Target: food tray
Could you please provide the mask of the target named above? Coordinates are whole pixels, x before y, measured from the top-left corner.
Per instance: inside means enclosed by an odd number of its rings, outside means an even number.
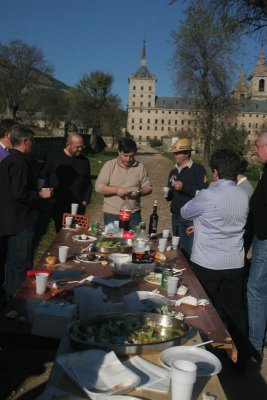
[[[108,314],[104,314],[87,319],[80,320],[72,322],[67,328],[67,334],[73,347],[79,350],[94,348],[99,348],[106,351],[113,351],[118,355],[132,355],[137,354],[152,353],[160,351],[172,346],[184,344],[187,339],[187,336],[190,330],[189,325],[183,321],[164,315],[152,313],[110,313]],[[103,322],[110,321],[122,321],[131,316],[135,317],[143,323],[149,319],[162,327],[161,332],[163,335],[167,328],[180,329],[183,331],[178,335],[168,340],[163,340],[151,343],[135,344],[124,344],[118,343],[118,344],[109,342],[105,343],[90,342],[85,339],[82,339],[77,333],[77,326],[89,328],[89,327],[98,325]]]
[[[130,239],[114,238],[103,238],[101,239],[96,241],[95,244],[95,249],[97,252],[109,254],[107,253],[128,253],[132,252],[132,240]],[[105,245],[105,243],[108,244],[108,243],[111,245]]]

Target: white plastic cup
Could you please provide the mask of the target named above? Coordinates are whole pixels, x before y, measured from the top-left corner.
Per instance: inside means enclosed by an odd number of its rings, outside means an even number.
[[[164,197],[167,198],[168,196],[168,195],[170,188],[168,187],[163,187]]]
[[[73,218],[74,217],[70,217],[68,215],[65,219],[65,224],[66,228],[70,228],[72,224]]]
[[[76,215],[78,210],[78,203],[72,203],[71,206],[71,214],[72,214]]]
[[[36,276],[36,293],[39,294],[44,294],[46,290],[49,274],[47,273],[37,273]]]
[[[179,244],[180,238],[181,237],[176,236],[172,236],[172,246],[173,250],[177,250]]]
[[[170,231],[171,230],[165,229],[162,231],[162,238],[168,239]]]
[[[171,276],[167,276],[167,295],[170,296],[175,296],[175,295],[177,291],[179,279],[178,277]]]
[[[197,370],[197,366],[193,362],[184,360],[176,360],[172,363],[171,370],[171,389],[172,395],[171,400],[192,400],[192,395],[194,384],[196,380]]]
[[[59,253],[59,261],[62,263],[66,262],[69,248],[68,246],[60,246],[58,247]]]
[[[167,239],[165,238],[160,238],[158,242],[158,250],[161,252],[165,252],[167,244]]]

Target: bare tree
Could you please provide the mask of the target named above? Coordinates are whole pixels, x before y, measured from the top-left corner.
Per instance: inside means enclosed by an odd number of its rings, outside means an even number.
[[[172,36],[175,48],[172,60],[172,64],[175,75],[175,84],[177,88],[184,96],[193,98],[196,104],[196,108],[201,111],[197,117],[199,128],[199,133],[203,141],[204,147],[204,162],[207,166],[210,157],[211,147],[218,126],[217,123],[226,109],[229,111],[230,80],[227,72],[233,67],[231,56],[234,50],[233,41],[233,37],[221,23],[209,11],[198,6],[192,6],[187,9],[185,13],[185,20],[181,23],[177,32],[172,32]]]
[[[267,26],[267,4],[266,0],[196,0],[169,0],[169,4],[173,4],[177,2],[181,2],[187,4],[188,6],[197,5],[200,1],[203,7],[218,17],[224,23],[230,24],[233,31],[252,34],[259,31],[264,31]]]
[[[41,49],[36,46],[31,46],[20,40],[11,40],[8,45],[0,44],[0,96],[4,99],[6,106],[6,112],[9,117],[16,118],[16,113],[20,107],[21,102],[28,96],[34,93],[42,87],[46,87],[51,85],[51,75],[53,71],[53,67],[46,61]]]

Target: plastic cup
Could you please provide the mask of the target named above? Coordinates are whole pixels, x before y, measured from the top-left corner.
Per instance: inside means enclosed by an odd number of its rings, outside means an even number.
[[[168,196],[168,195],[170,188],[168,187],[163,187],[164,197],[167,198]]]
[[[180,238],[181,237],[176,236],[172,236],[172,248],[175,250],[177,250],[179,244]]]
[[[59,253],[59,261],[62,263],[66,262],[69,248],[68,246],[60,246],[58,247]]]
[[[168,239],[170,231],[171,230],[165,229],[162,231],[162,238],[164,238]]]
[[[171,370],[171,389],[172,395],[171,400],[192,400],[192,395],[194,384],[196,380],[197,368],[196,364],[192,362],[184,360],[176,360],[172,363]]]
[[[178,277],[171,276],[167,276],[167,295],[170,296],[174,296],[176,294],[178,285],[179,279]]]
[[[72,203],[71,206],[71,214],[75,214],[73,215],[77,214],[78,208],[78,203]]]
[[[66,228],[70,228],[72,224],[73,218],[74,217],[66,217],[65,220],[65,224]]]
[[[44,294],[46,290],[49,274],[47,273],[37,273],[36,276],[36,293],[39,294]]]
[[[167,244],[167,239],[165,238],[160,238],[158,242],[158,250],[161,252],[165,252]]]

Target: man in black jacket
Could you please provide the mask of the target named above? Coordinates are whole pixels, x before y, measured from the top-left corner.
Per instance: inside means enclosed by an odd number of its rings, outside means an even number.
[[[27,157],[32,149],[33,133],[28,127],[16,125],[11,129],[10,138],[14,148],[8,157],[5,158],[0,164],[0,179],[1,185],[0,208],[0,237],[6,238],[7,242],[6,275],[4,289],[7,300],[14,294],[16,290],[22,283],[26,275],[26,271],[32,268],[33,264],[33,244],[34,226],[38,216],[37,204],[39,198],[48,198],[52,196],[52,190],[48,188],[37,193],[36,186]]]
[[[170,189],[166,200],[171,201],[172,225],[173,235],[180,237],[180,241],[179,246],[187,258],[190,259],[193,242],[193,234],[187,234],[186,229],[194,224],[192,223],[194,222],[183,219],[180,214],[180,209],[200,191],[200,190],[208,187],[207,178],[205,168],[201,165],[191,161],[192,141],[189,139],[184,138],[176,141],[172,149],[175,160],[175,167],[170,172],[167,185]]]
[[[64,149],[52,154],[48,156],[46,163],[41,173],[41,177],[45,179],[47,186],[54,188],[53,208],[52,212],[56,230],[58,232],[62,226],[62,218],[64,213],[71,213],[71,203],[79,203],[77,214],[85,214],[86,205],[90,202],[93,188],[92,186],[90,164],[88,158],[81,154],[84,146],[83,137],[78,133],[73,132],[68,134],[66,145]]]
[[[256,141],[256,148],[259,160],[263,165],[263,173],[254,191],[250,200],[250,209],[248,219],[248,228],[254,236],[252,246],[252,256],[247,289],[247,294],[249,321],[249,339],[255,350],[257,350],[261,360],[263,354],[264,343],[266,339],[267,319],[267,132],[263,132],[258,137]]]

